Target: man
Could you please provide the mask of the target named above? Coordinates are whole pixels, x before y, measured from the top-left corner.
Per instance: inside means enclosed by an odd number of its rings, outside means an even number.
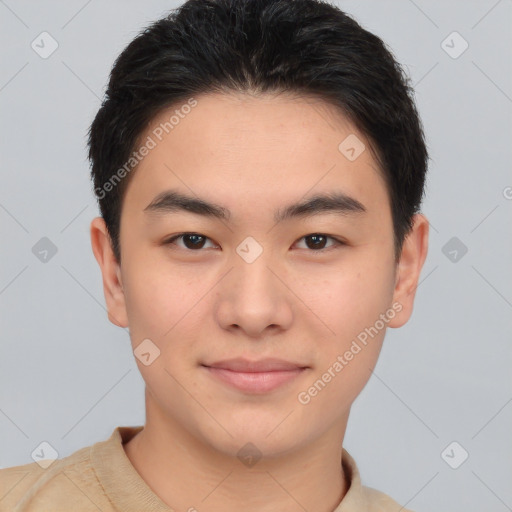
[[[105,100],[91,126],[89,143],[92,177],[102,216],[91,221],[91,245],[101,270],[109,320],[120,327],[128,327],[137,364],[146,383],[146,425],[116,428],[110,439],[80,450],[44,469],[35,463],[1,470],[2,494],[1,510],[204,511],[294,511],[337,512],[406,510],[386,494],[362,485],[355,461],[342,446],[351,406],[366,384],[377,361],[387,327],[400,328],[411,316],[416,287],[428,249],[428,220],[419,212],[428,160],[422,128],[405,76],[381,40],[331,4],[313,0],[190,0],[139,34],[120,55],[112,70]]]

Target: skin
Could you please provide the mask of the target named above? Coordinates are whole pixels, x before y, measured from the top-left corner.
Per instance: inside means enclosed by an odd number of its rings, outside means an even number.
[[[337,112],[319,100],[282,95],[253,96],[233,93],[196,96],[198,104],[140,163],[127,188],[123,204],[120,234],[122,265],[117,264],[102,217],[91,222],[91,247],[100,266],[109,319],[119,327],[129,327],[133,350],[147,337],[160,349],[160,356],[147,366],[135,359],[146,385],[146,428],[123,447],[138,473],[165,503],[177,510],[225,511],[332,511],[344,497],[349,485],[341,465],[342,446],[351,405],[365,386],[376,363],[385,334],[385,327],[306,405],[296,398],[326,372],[359,334],[396,303],[402,307],[386,325],[395,329],[405,324],[411,316],[416,287],[428,250],[428,221],[422,213],[415,216],[413,230],[405,240],[399,264],[394,264],[392,213],[385,185],[365,137]],[[253,359],[276,357],[308,366],[298,377],[270,393],[248,395],[213,378],[200,364],[238,356]],[[273,211],[310,195],[335,190],[344,192],[360,201],[368,210],[362,214],[341,216],[330,214],[273,222]],[[144,210],[157,194],[170,188],[220,204],[232,211],[229,222],[185,212],[151,216]],[[354,161],[349,161],[337,148],[349,134],[355,134],[368,148]],[[262,246],[263,253],[251,264],[240,257],[235,249],[249,235]],[[263,456],[252,468],[240,462],[236,453],[250,441]],[[207,237],[199,250],[187,239],[164,244],[173,235],[189,231]],[[324,242],[322,254],[307,236],[321,233],[347,242],[338,247],[331,238]],[[156,116],[143,138],[173,113],[175,107]]]

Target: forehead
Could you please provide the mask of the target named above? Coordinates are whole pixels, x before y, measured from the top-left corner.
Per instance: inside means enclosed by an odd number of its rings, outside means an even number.
[[[288,94],[252,96],[247,94],[208,94],[200,95],[161,111],[152,121],[139,139],[143,143],[151,139],[153,147],[138,165],[127,190],[125,201],[137,201],[139,209],[144,209],[155,196],[165,190],[178,187],[190,195],[212,198],[228,207],[245,206],[250,198],[261,207],[279,200],[290,202],[311,193],[335,189],[371,203],[387,198],[384,182],[366,139],[336,108],[314,97],[299,97]]]

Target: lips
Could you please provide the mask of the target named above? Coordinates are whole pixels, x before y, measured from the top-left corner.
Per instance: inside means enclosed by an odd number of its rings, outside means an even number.
[[[267,393],[276,389],[293,380],[309,368],[299,363],[276,359],[264,359],[257,361],[252,361],[241,358],[227,360],[220,361],[206,365],[202,365],[208,372],[213,377],[224,384],[237,389],[243,392],[256,394]]]
[[[242,358],[235,358],[233,359],[220,361],[209,364],[205,364],[204,366],[228,370],[236,372],[253,373],[262,372],[285,371],[291,371],[308,367],[302,364],[274,358],[269,358],[253,361]]]

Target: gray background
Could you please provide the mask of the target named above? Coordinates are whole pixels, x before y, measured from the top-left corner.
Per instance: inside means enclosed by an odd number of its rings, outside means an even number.
[[[511,1],[380,1],[336,3],[366,27],[384,39],[412,78],[432,160],[423,210],[431,222],[430,248],[419,285],[413,317],[402,329],[389,329],[381,357],[369,383],[354,404],[344,445],[359,464],[364,484],[378,488],[418,512],[439,510],[499,512],[512,509],[512,423],[511,342],[512,275],[511,213],[512,209],[511,142],[512,78]],[[0,190],[1,248],[0,283],[1,338],[0,375],[0,467],[32,462],[31,453],[43,440],[52,444],[61,458],[84,446],[107,438],[116,426],[144,424],[143,382],[134,360],[127,331],[113,325],[107,320],[100,272],[90,247],[89,224],[98,211],[90,184],[84,134],[98,109],[113,60],[142,27],[182,2],[165,1],[34,1],[0,0],[0,37],[2,56],[0,83],[2,184]],[[44,60],[30,46],[43,30],[49,32],[60,46]],[[49,237],[58,252],[43,263],[31,250],[42,237]],[[451,36],[442,47],[442,42],[456,30],[470,46],[455,59],[464,42]],[[455,440],[461,445],[443,457],[441,452]],[[455,470],[448,463],[460,463],[463,448],[470,457]]]

